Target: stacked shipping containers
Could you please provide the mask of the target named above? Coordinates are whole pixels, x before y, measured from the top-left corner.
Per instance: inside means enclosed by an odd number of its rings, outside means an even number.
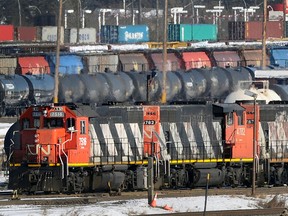
[[[245,22],[239,21],[241,22],[229,22],[228,28],[229,36],[229,40],[239,40],[243,41],[243,40],[247,41],[260,40],[262,39],[263,31],[263,23],[261,22],[253,21]],[[283,26],[282,21],[268,21],[267,24],[266,30],[266,34],[267,38],[282,38],[283,36]]]

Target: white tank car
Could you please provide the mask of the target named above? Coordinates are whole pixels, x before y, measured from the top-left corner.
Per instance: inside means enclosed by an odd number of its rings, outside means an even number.
[[[267,105],[270,101],[281,101],[281,97],[273,90],[269,89],[257,89],[253,87],[249,89],[249,91],[254,93],[258,95],[257,96],[256,100],[261,100],[266,102]],[[228,95],[225,100],[224,103],[235,103],[236,101],[253,100],[253,97],[250,96],[244,93],[247,90],[241,89],[238,90],[233,92]]]

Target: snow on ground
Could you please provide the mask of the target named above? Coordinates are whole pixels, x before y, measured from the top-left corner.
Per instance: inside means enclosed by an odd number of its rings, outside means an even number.
[[[51,216],[65,215],[90,216],[94,215],[109,216],[118,216],[152,214],[166,214],[178,212],[203,212],[204,208],[205,199],[204,195],[199,197],[188,197],[166,198],[157,198],[157,207],[155,208],[150,207],[147,203],[147,199],[143,199],[114,201],[109,201],[86,205],[60,206],[48,206],[28,205],[12,206],[7,200],[7,205],[0,205],[0,215],[7,216],[29,215],[30,216],[46,215]],[[246,196],[237,195],[233,196],[208,196],[206,211],[219,210],[255,209],[261,208],[261,204],[269,202],[274,197],[271,196],[256,198]],[[287,195],[278,195],[278,200],[284,200],[288,205],[288,200]],[[171,211],[164,210],[162,207],[166,205],[173,207]]]
[[[12,124],[10,123],[0,123],[0,137],[4,137],[11,125],[12,127]]]

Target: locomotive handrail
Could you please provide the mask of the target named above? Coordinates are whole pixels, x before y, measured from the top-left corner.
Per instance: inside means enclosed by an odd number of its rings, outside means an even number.
[[[230,145],[231,144],[233,144],[232,140],[232,136],[235,137],[236,131],[238,130],[234,129],[230,136],[227,140],[227,141],[231,141]]]
[[[69,172],[68,156],[65,152],[64,149],[64,145],[68,142],[72,141],[73,137],[72,136],[74,132],[77,132],[74,130],[71,129],[73,128],[69,128],[70,135],[70,139],[67,140],[61,144],[61,150],[64,155],[65,155],[66,159],[67,168],[66,171],[66,176],[68,176]],[[62,165],[61,172],[62,170],[61,175],[62,173],[62,179],[64,179],[64,165],[63,160],[61,164]],[[61,161],[62,159],[59,151],[59,157]]]

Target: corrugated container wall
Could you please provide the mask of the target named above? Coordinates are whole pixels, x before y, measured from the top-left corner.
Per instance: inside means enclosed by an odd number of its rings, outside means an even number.
[[[118,55],[112,55],[114,54],[108,55],[110,54],[106,55],[94,55],[88,56],[88,55],[84,57],[85,64],[88,68],[88,73],[93,74],[93,73],[109,71],[113,72],[117,72],[119,59]]]
[[[79,31],[79,43],[96,43],[96,29],[94,28],[80,28]],[[69,43],[76,43],[77,41],[77,28],[71,28],[69,32]]]
[[[248,40],[261,40],[262,38],[263,32],[262,34],[263,29],[263,25],[262,22],[258,22],[254,21],[255,22],[246,22],[245,27],[245,39]],[[282,21],[268,21],[267,24],[266,30],[266,34],[267,38],[282,38],[283,36],[283,25]]]
[[[56,26],[56,15],[46,14],[44,15],[40,15],[35,17],[34,20],[34,26]]]
[[[114,25],[103,25],[105,26],[101,26],[101,30],[100,39],[101,43],[108,43],[113,44],[118,43],[118,26]]]
[[[211,41],[216,41],[217,39],[217,26],[212,24],[195,24],[193,25],[192,26],[192,40],[195,41],[202,41],[206,40]]]
[[[17,58],[12,58],[13,57],[9,58],[0,58],[0,74],[7,75],[13,75],[15,74],[15,70],[17,66]]]
[[[36,27],[24,26],[20,26],[16,28],[16,36],[18,41],[36,41],[37,35],[37,31]]]
[[[245,22],[241,21],[230,21],[228,24],[228,36],[229,40],[244,40],[245,38]]]
[[[13,41],[14,39],[14,26],[12,25],[0,25],[0,41]]]
[[[57,27],[51,26],[45,26],[43,27],[37,27],[37,39],[41,41],[52,42],[58,41],[57,40]],[[61,27],[61,34],[60,43],[64,43],[64,29],[65,28]]]
[[[187,41],[191,41],[192,39],[192,25],[188,24],[169,24],[168,29],[168,41],[180,41],[184,42]]]
[[[124,26],[119,26],[118,29],[118,42],[121,43],[136,43],[145,42],[149,42],[149,29],[147,25],[128,25]]]

